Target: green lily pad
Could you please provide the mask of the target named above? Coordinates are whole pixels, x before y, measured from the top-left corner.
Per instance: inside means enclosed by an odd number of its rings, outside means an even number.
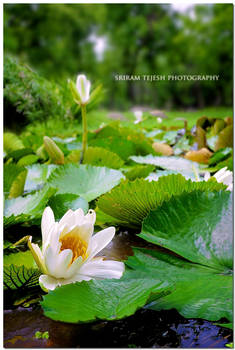
[[[88,202],[98,197],[102,194],[110,190],[114,187],[120,183],[121,179],[125,178],[121,172],[116,170],[111,169],[104,167],[97,167],[89,165],[84,165],[66,164],[65,166],[61,166],[52,173],[47,182],[53,187],[57,188],[58,190],[57,194],[72,193],[80,196],[87,200]]]
[[[89,164],[97,166],[105,166],[109,168],[117,169],[121,168],[124,164],[124,162],[117,154],[103,148],[97,147],[89,147],[86,152],[84,158],[84,164]]]
[[[152,211],[144,221],[140,236],[152,243],[156,244],[173,251],[186,259],[196,263],[227,271],[233,267],[233,246],[232,241],[233,237],[232,230],[232,198],[231,193],[226,191],[206,193],[195,191],[189,194],[187,192],[172,198],[167,202],[163,203],[162,206]]]
[[[54,213],[56,221],[57,220],[59,220],[69,209],[74,210],[81,208],[83,209],[84,213],[87,213],[89,207],[88,203],[84,198],[80,197],[77,195],[69,193],[65,194],[58,194],[51,197],[48,204],[52,209]]]
[[[26,167],[28,171],[24,189],[25,192],[31,192],[37,190],[38,190],[43,187],[50,175],[54,170],[58,168],[58,166],[53,164],[48,165],[46,164],[33,164],[35,165],[28,166]]]
[[[203,318],[216,321],[225,316],[230,322],[232,318],[232,293],[233,283],[232,279],[233,257],[232,197],[229,192],[205,193],[195,191],[172,198],[150,213],[143,223],[142,231],[139,236],[148,241],[170,250],[180,257],[172,256],[166,253],[151,252],[152,259],[148,260],[145,267],[140,264],[138,255],[129,259],[129,265],[136,268],[140,265],[141,271],[146,269],[155,270],[160,279],[175,282],[175,290],[170,294],[159,299],[150,304],[150,308],[157,310],[175,308],[185,317]]]
[[[153,165],[137,165],[135,166],[134,166],[129,170],[125,173],[126,178],[132,181],[138,178],[144,178],[148,176],[155,168]]]
[[[120,280],[112,279],[85,281],[78,283],[63,286],[54,290],[45,296],[41,304],[44,310],[44,314],[54,320],[71,323],[88,322],[98,319],[103,319],[110,320],[119,319],[131,315],[139,308],[145,305],[151,293],[153,293],[157,296],[167,289],[169,283],[161,283],[155,276],[146,276],[146,274],[137,273],[127,270]]]
[[[41,190],[31,195],[28,195],[24,197],[21,196],[16,198],[10,199],[5,200],[4,215],[4,223],[5,227],[10,225],[28,222],[36,220],[41,218],[42,213],[46,206],[50,197],[56,192],[56,188],[49,187],[47,186]]]
[[[186,180],[181,174],[173,175],[164,176],[160,177],[158,181],[154,181],[150,182],[143,179],[136,179],[134,182],[126,181],[121,184],[108,193],[99,198],[97,202],[98,210],[103,212],[108,215],[113,217],[113,224],[117,223],[129,227],[136,228],[140,227],[144,218],[149,212],[151,210],[159,206],[165,201],[169,200],[174,195],[178,195],[184,192],[191,192],[197,189],[200,191],[218,191],[227,187],[213,179],[207,182],[193,182],[190,180]]]
[[[177,172],[190,177],[194,176],[194,172],[193,167],[197,170],[199,169],[198,163],[179,157],[173,156],[168,157],[166,156],[158,156],[148,155],[144,157],[140,156],[131,156],[130,159],[137,163],[142,164],[151,164],[163,169],[168,170],[177,171]]]
[[[222,274],[221,271],[197,264],[194,264],[186,260],[169,254],[151,250],[139,249],[134,249],[134,256],[128,258],[127,265],[135,270],[149,275],[156,276],[163,281],[167,281],[171,286],[170,292],[159,298],[152,295],[151,298],[145,308],[149,308],[157,311],[162,310],[176,309],[181,315],[187,318],[199,318],[206,319],[210,321],[217,321],[224,317],[231,322],[233,318],[232,314],[233,308],[232,304],[233,300],[233,281],[231,275]]]

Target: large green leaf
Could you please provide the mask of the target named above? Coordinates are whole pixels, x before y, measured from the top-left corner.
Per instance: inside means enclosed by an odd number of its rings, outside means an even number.
[[[43,187],[50,175],[58,166],[53,164],[48,165],[46,164],[33,164],[35,165],[27,166],[28,172],[24,189],[25,192],[29,192],[33,191],[38,190],[42,187]]]
[[[99,198],[97,205],[99,210],[112,217],[113,217],[113,223],[121,224],[124,226],[136,228],[141,226],[142,221],[147,215],[151,209],[154,209],[165,201],[170,199],[171,196],[180,194],[184,192],[191,192],[197,189],[201,191],[218,191],[227,187],[222,184],[220,184],[215,181],[211,180],[207,182],[193,182],[190,180],[186,180],[181,174],[164,176],[160,177],[158,181],[149,182],[143,179],[138,179],[132,182],[126,181],[121,184],[108,193]]]
[[[78,283],[63,286],[51,292],[45,296],[42,305],[45,315],[55,320],[73,323],[91,321],[97,319],[106,319],[108,320],[119,319],[132,314],[139,308],[145,305],[151,293],[155,293],[156,296],[159,295],[168,288],[168,283],[162,283],[155,277],[144,274],[126,271],[123,277],[119,280],[113,279],[85,281]]]
[[[16,198],[10,199],[5,200],[4,215],[4,225],[9,226],[14,224],[27,222],[36,219],[40,219],[43,211],[47,204],[49,199],[57,190],[48,186],[43,189],[31,195],[28,195],[24,197],[21,196]]]
[[[169,170],[176,171],[180,173],[189,177],[194,177],[194,168],[198,170],[199,168],[198,163],[185,159],[181,157],[172,156],[166,157],[168,156],[158,156],[149,155],[145,156],[132,156],[129,158],[137,163],[144,164],[150,164],[154,165],[163,169]]]
[[[231,193],[227,191],[204,193],[195,191],[190,194],[184,193],[179,196],[173,197],[167,202],[155,210],[151,211],[147,218],[144,220],[140,236],[149,242],[154,243],[170,250],[193,262],[212,267],[222,271],[232,269],[233,265],[233,254],[232,197]]]
[[[170,250],[172,254],[154,251],[141,251],[135,250],[135,256],[128,259],[127,264],[136,270],[147,271],[151,274],[155,272],[160,280],[174,283],[174,289],[171,294],[164,296],[150,304],[150,308],[158,310],[175,308],[185,317],[203,318],[216,321],[225,316],[230,322],[232,318],[232,294],[233,283],[232,279],[233,257],[232,208],[232,197],[231,193],[223,191],[215,193],[195,191],[191,193],[184,193],[171,199],[160,207],[152,211],[144,221],[141,234],[139,236],[152,243]]]
[[[135,154],[140,155],[145,155],[154,152],[152,148],[151,143],[148,139],[143,133],[134,131],[130,128],[123,128],[119,127],[118,123],[114,123],[105,127],[99,131],[96,137],[89,142],[89,145],[94,146],[102,147],[107,149],[113,152],[118,154],[123,160],[127,160],[128,157]]]
[[[109,136],[107,137],[94,139],[90,141],[90,146],[95,147],[105,148],[106,149],[117,154],[121,159],[126,160],[127,160],[130,155],[135,154],[135,145],[129,140],[128,140],[124,137],[118,136],[120,137],[113,136]]]
[[[177,309],[180,314],[188,318],[201,318],[213,321],[217,321],[224,317],[231,321],[233,320],[232,311],[233,291],[232,293],[233,283],[232,276],[220,273],[221,271],[198,264],[194,264],[184,259],[166,253],[155,251],[135,249],[135,255],[128,258],[127,265],[141,273],[145,272],[150,276],[157,276],[161,280],[172,284],[171,293],[166,293],[161,297],[156,299],[153,294],[147,307],[155,310],[170,309]]]
[[[48,204],[52,209],[54,213],[56,221],[57,220],[59,220],[69,209],[74,210],[79,209],[77,208],[82,208],[85,213],[87,213],[89,206],[88,207],[88,202],[83,198],[73,194],[69,193],[65,194],[57,194],[51,197]]]
[[[111,169],[104,167],[97,167],[89,165],[81,165],[69,164],[60,167],[52,173],[47,182],[52,186],[58,188],[58,194],[69,193],[79,195],[89,201],[93,200],[102,194],[112,189],[112,188],[120,183],[121,179],[125,179],[124,178],[123,174],[119,171]]]

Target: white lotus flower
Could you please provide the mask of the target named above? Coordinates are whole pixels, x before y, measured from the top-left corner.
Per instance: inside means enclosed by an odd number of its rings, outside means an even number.
[[[77,78],[76,82],[76,86],[80,99],[80,103],[83,105],[87,104],[89,100],[90,96],[90,90],[91,84],[89,80],[87,79],[85,75],[78,75]]]
[[[227,190],[232,191],[233,189],[233,174],[231,171],[227,170],[227,167],[224,167],[214,174],[213,177],[215,177],[217,181],[217,182],[221,183],[221,182],[226,185],[227,185]],[[210,173],[208,172],[206,172],[204,176],[204,181],[208,181],[208,180],[210,177]]]
[[[124,263],[117,261],[106,260],[102,257],[95,257],[112,239],[115,234],[115,227],[109,227],[93,235],[96,216],[95,212],[91,209],[86,216],[81,208],[75,211],[68,210],[59,222],[55,222],[54,215],[50,207],[47,207],[44,211],[41,224],[42,236],[42,251],[37,244],[31,243],[32,237],[29,238],[28,244],[34,258],[39,268],[44,273],[39,277],[39,282],[42,288],[47,291],[55,289],[58,286],[84,280],[110,278],[120,279],[124,271]]]
[[[136,119],[134,123],[135,124],[136,124],[142,121],[143,112],[140,110],[136,110],[133,112]]]

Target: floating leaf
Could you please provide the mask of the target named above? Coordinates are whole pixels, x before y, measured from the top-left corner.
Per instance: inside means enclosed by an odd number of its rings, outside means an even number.
[[[128,257],[127,265],[131,267],[135,270],[149,275],[156,276],[161,280],[172,284],[171,292],[156,299],[153,294],[149,304],[144,308],[149,308],[155,310],[164,310],[175,309],[183,316],[187,318],[200,318],[215,321],[225,318],[232,322],[232,314],[233,308],[232,306],[233,294],[232,290],[233,286],[232,276],[223,274],[219,271],[202,265],[192,263],[184,259],[162,252],[146,250],[134,249],[134,256]]]
[[[29,192],[33,191],[38,190],[42,187],[43,187],[50,175],[54,170],[58,168],[58,166],[53,164],[48,165],[46,164],[33,164],[35,165],[27,166],[28,174],[26,180],[25,186],[24,188],[25,192]]]
[[[123,137],[122,137],[109,136],[105,138],[100,138],[91,140],[90,145],[90,146],[95,147],[99,147],[104,148],[115,153],[121,158],[126,161],[130,155],[135,154],[135,148],[134,144],[130,141]]]
[[[46,187],[40,191],[39,191],[34,194],[23,197],[19,197],[12,199],[8,199],[5,201],[4,216],[4,226],[8,226],[19,223],[23,223],[31,220],[40,219],[43,211],[46,206],[49,199],[56,191],[56,189],[50,187]]]
[[[143,223],[142,231],[139,236],[150,242],[166,248],[184,258],[172,256],[166,253],[148,252],[152,257],[145,256],[145,268],[138,260],[144,261],[138,255],[129,259],[129,266],[136,268],[140,265],[141,271],[146,269],[155,270],[160,279],[175,282],[175,290],[170,294],[152,303],[149,308],[158,310],[176,308],[184,317],[204,318],[210,320],[218,320],[223,317],[232,320],[232,288],[233,248],[232,243],[233,239],[232,214],[232,196],[229,192],[205,193],[196,191],[189,194],[185,193],[176,197],[172,197],[169,201],[150,213]]]
[[[151,164],[166,170],[171,170],[176,171],[184,175],[193,176],[194,174],[193,167],[195,167],[198,171],[198,164],[189,160],[180,157],[172,156],[171,157],[159,156],[148,155],[144,157],[140,156],[131,156],[130,159],[131,159],[137,163],[144,164]]]
[[[140,236],[145,239],[151,242],[171,250],[185,258],[193,262],[219,269],[222,271],[232,269],[233,252],[232,241],[232,208],[231,193],[227,191],[205,193],[196,191],[189,194],[185,193],[171,198],[167,203],[163,203],[160,207],[151,212],[144,221]]]
[[[65,194],[61,194],[55,195],[51,197],[48,204],[52,209],[54,213],[56,221],[57,220],[59,220],[69,209],[74,210],[81,208],[83,209],[84,213],[87,213],[88,209],[89,208],[88,203],[84,198],[80,197],[77,195],[69,193]]]
[[[126,181],[121,184],[108,193],[99,198],[97,203],[98,209],[108,215],[113,217],[113,223],[121,224],[124,226],[136,228],[140,226],[144,217],[148,214],[150,210],[155,208],[160,205],[165,201],[170,199],[171,196],[178,195],[184,192],[191,192],[197,189],[200,191],[218,191],[227,187],[212,180],[208,182],[193,182],[190,180],[186,180],[182,175],[178,174],[176,175],[172,174],[167,176],[160,177],[158,181],[149,182],[143,179],[138,179],[133,182]]]
[[[84,158],[84,164],[90,164],[96,166],[105,166],[109,168],[117,169],[121,168],[124,164],[123,160],[115,153],[114,153],[103,148],[97,147],[89,147],[86,152]]]
[[[60,167],[54,171],[48,179],[48,183],[53,187],[58,188],[58,194],[70,193],[79,195],[89,201],[93,200],[102,194],[110,190],[115,186],[119,184],[124,177],[120,171],[115,170],[103,167],[97,167],[89,165],[82,165],[69,164]]]
[[[168,283],[160,283],[157,277],[142,275],[134,272],[126,271],[124,275],[120,280],[112,279],[84,281],[82,282],[63,286],[54,290],[45,296],[42,305],[46,316],[59,321],[72,323],[92,321],[98,319],[104,319],[111,320],[123,318],[132,314],[139,308],[145,305],[151,293],[155,293],[155,296],[159,295],[168,288]]]
[[[132,181],[138,178],[144,178],[148,176],[155,168],[153,165],[135,165],[135,166],[130,169],[130,170],[125,173],[126,178]]]

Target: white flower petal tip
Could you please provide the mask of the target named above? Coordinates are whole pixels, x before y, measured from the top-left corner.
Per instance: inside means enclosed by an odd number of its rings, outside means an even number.
[[[227,167],[225,167],[216,172],[213,176],[217,181],[218,183],[222,183],[227,186],[227,190],[232,191],[233,189],[233,174],[231,171],[227,170]],[[204,176],[204,181],[208,181],[210,177],[210,175],[207,171]]]
[[[124,266],[123,262],[105,260],[101,257],[95,258],[96,254],[108,245],[115,235],[115,228],[111,227],[104,229],[93,236],[96,217],[96,213],[90,209],[85,216],[82,209],[72,210],[68,210],[59,222],[55,222],[53,212],[49,207],[44,210],[42,221],[42,232],[43,244],[41,250],[37,244],[32,243],[31,235],[28,240],[28,245],[37,264],[43,275],[41,275],[39,281],[41,288],[45,291],[52,290],[59,286],[84,280],[110,278],[120,279],[124,271]]]
[[[86,104],[88,103],[90,96],[90,90],[91,84],[89,80],[87,79],[85,75],[82,74],[77,76],[76,84],[77,92],[78,92],[81,104],[85,105]]]

